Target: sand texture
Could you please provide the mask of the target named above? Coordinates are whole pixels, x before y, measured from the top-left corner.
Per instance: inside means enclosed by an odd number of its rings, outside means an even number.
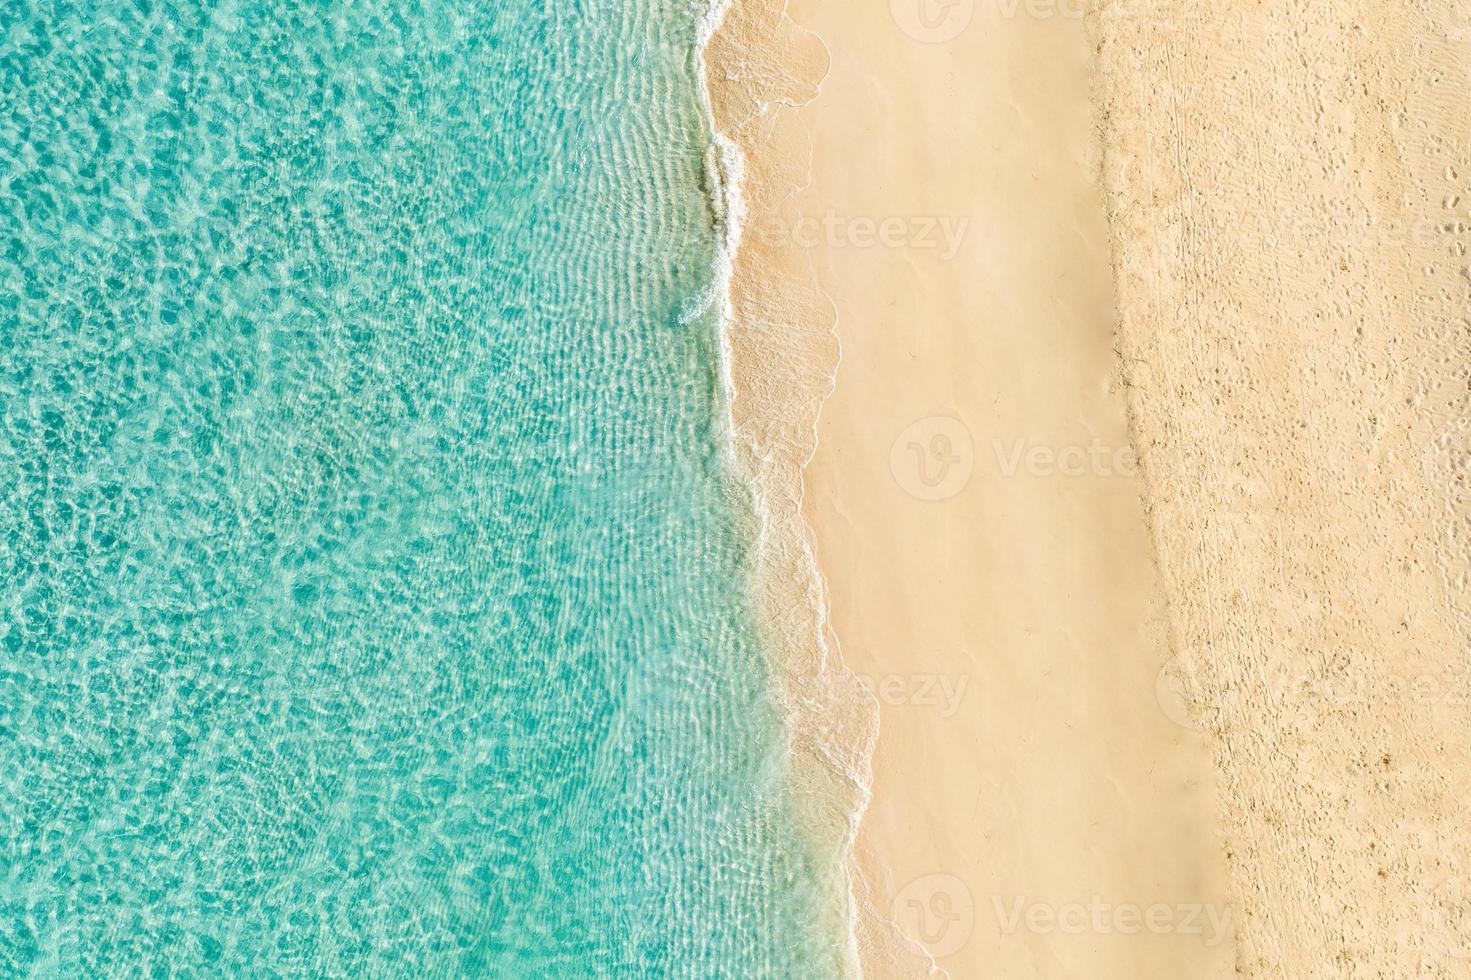
[[[1203,4],[1178,20],[1134,16],[1121,6],[1094,18],[1106,121],[1109,206],[1122,311],[1120,343],[1178,658],[1169,678],[1214,744],[1223,832],[1230,849],[1243,973],[1253,977],[1471,977],[1468,744],[1467,469],[1471,311],[1466,244],[1471,178],[1471,23],[1449,3]]]
[[[738,452],[763,504],[762,587],[812,809],[835,848],[847,844],[844,807],[860,816],[850,862],[856,965],[869,978],[1471,977],[1468,613],[1471,275],[1465,247],[1471,216],[1471,19],[1448,3],[1091,3],[874,3],[737,0],[707,56],[717,125],[738,146],[741,232],[731,287],[730,368]]]

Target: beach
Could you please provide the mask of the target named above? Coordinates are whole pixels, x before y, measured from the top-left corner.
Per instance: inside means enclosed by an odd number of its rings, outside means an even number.
[[[795,499],[812,531],[836,649],[868,690],[879,716],[869,801],[856,836],[853,879],[865,976],[924,975],[933,963],[953,976],[1230,976],[1232,960],[1231,914],[1213,817],[1211,770],[1206,739],[1175,724],[1158,708],[1153,681],[1169,657],[1162,589],[1153,566],[1140,482],[1132,464],[1114,340],[1114,302],[1084,26],[1070,19],[976,21],[950,44],[931,44],[881,6],[792,5],[789,26],[739,32],[751,39],[820,37],[832,59],[817,98],[799,92],[800,110],[771,103],[747,152],[746,171],[778,158],[789,176],[747,182],[742,243],[760,241],[761,264],[736,262],[736,274],[809,266],[837,315],[816,299],[782,320],[766,305],[764,323],[795,323],[813,358],[824,358],[836,382],[819,407],[768,402],[771,328],[741,333],[757,317],[733,317],[737,421],[808,413],[817,429],[793,454],[813,453]]]
[[[1107,184],[1122,314],[1120,338],[1177,654],[1172,680],[1214,743],[1221,821],[1238,909],[1240,967],[1247,976],[1471,976],[1471,864],[1467,853],[1471,726],[1466,697],[1471,628],[1468,612],[1468,366],[1471,362],[1471,277],[1466,256],[1471,137],[1468,13],[1450,5],[1353,3],[1299,9],[1198,5],[1194,22],[1106,16],[1095,21],[1109,147]]]
[[[741,147],[743,224],[727,325],[735,429],[751,480],[764,488],[773,629],[800,754],[861,809],[849,863],[858,957],[864,976],[1147,977],[1466,975],[1465,825],[1454,801],[1466,790],[1465,656],[1466,618],[1466,74],[1452,50],[1467,25],[1429,3],[1387,13],[1371,3],[1270,12],[1201,4],[949,4],[791,2],[790,8],[738,1],[710,52],[717,127]],[[874,715],[823,708],[850,705],[856,681]]]

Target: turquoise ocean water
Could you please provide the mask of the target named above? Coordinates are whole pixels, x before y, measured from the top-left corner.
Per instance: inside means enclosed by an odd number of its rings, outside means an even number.
[[[718,237],[702,180],[709,141],[693,56],[700,10],[682,0],[86,0],[0,0],[0,927],[0,976],[822,977],[837,970],[822,868],[794,828],[782,728],[746,594],[754,529],[748,497],[726,467],[716,311],[705,308]]]

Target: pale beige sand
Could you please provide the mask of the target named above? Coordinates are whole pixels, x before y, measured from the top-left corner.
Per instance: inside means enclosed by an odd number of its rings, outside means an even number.
[[[859,956],[867,977],[921,976],[932,967],[958,978],[1471,977],[1468,563],[1471,559],[1471,298],[1466,242],[1471,194],[1471,14],[1446,3],[1101,2],[1081,19],[1076,2],[793,0],[789,18],[759,0],[739,0],[709,59],[718,124],[745,150],[747,215],[732,294],[733,414],[742,455],[764,503],[763,576],[806,784],[823,841],[842,846],[845,807],[863,804],[873,704],[880,713],[868,801],[852,864]],[[857,698],[834,652],[838,646],[871,695]]]
[[[922,44],[882,4],[803,0],[784,21],[773,8],[739,0],[708,55],[718,123],[745,149],[746,228],[737,260],[731,326],[736,422],[754,479],[766,489],[769,552],[813,529],[834,631],[849,666],[864,678],[881,715],[870,802],[858,834],[855,889],[863,970],[873,978],[921,975],[934,963],[954,977],[1228,977],[1236,954],[1204,736],[1173,723],[1155,700],[1155,678],[1170,655],[1139,480],[1128,469],[1125,409],[1114,348],[1114,301],[1085,29],[1078,19],[987,16],[982,10],[950,44]],[[773,602],[800,734],[822,713],[819,687],[803,679],[814,664],[842,674],[802,642],[807,606],[784,593]],[[778,554],[768,588],[804,579],[801,554]],[[837,347],[812,273],[837,310]],[[828,738],[863,723],[855,711]],[[843,762],[861,780],[862,758]]]

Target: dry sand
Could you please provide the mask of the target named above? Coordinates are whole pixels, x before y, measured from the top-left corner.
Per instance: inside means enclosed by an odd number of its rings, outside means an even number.
[[[1176,676],[1215,748],[1222,830],[1230,848],[1243,973],[1252,977],[1471,977],[1471,809],[1471,686],[1468,682],[1468,450],[1471,446],[1471,274],[1466,253],[1471,182],[1471,10],[1449,2],[1356,2],[1198,5],[1186,22],[1115,14],[1094,20],[1108,123],[1108,188],[1123,322],[1120,337],[1178,657]]]
[[[815,828],[833,848],[846,844],[849,812],[863,807],[851,864],[858,958],[866,977],[1138,978],[1471,977],[1467,908],[1468,564],[1468,206],[1471,195],[1471,23],[1445,3],[1097,3],[1085,19],[1065,1],[793,0],[789,14],[760,0],[736,0],[707,57],[717,124],[743,151],[744,226],[730,296],[732,413],[742,457],[763,505],[762,580]]]

